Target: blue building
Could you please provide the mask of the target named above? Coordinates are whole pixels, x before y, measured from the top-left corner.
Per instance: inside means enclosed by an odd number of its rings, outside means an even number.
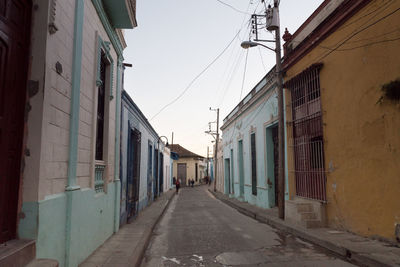
[[[121,191],[120,220],[120,225],[124,224],[135,218],[140,210],[141,210],[150,203],[162,193],[164,188],[164,161],[170,159],[164,159],[164,153],[165,145],[161,140],[156,132],[144,115],[125,90],[122,93],[121,124],[120,169]]]
[[[278,165],[278,109],[275,66],[267,74],[251,91],[228,115],[224,120],[221,128],[223,138],[224,186],[224,193],[243,201],[265,208],[270,208],[277,205],[277,201],[278,177],[277,173]]]

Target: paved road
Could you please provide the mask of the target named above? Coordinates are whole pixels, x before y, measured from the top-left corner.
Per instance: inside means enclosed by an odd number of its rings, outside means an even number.
[[[284,266],[354,266],[338,258],[327,251],[270,227],[244,215],[216,199],[208,192],[206,186],[191,188],[184,188],[175,196],[155,230],[141,266]]]

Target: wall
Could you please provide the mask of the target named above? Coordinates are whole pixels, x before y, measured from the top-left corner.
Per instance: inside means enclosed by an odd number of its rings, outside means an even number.
[[[163,168],[164,170],[164,182],[163,187],[164,185],[163,191],[166,192],[170,189],[172,185],[171,170],[171,164],[170,153],[170,149],[166,147],[165,146],[163,154],[164,156],[164,164]]]
[[[366,236],[378,236],[393,240],[395,225],[400,223],[400,203],[397,199],[400,193],[400,105],[383,98],[381,89],[382,85],[400,77],[399,29],[400,13],[395,11],[400,5],[399,1],[372,1],[368,4],[291,68],[287,72],[285,79],[289,79],[314,63],[323,62],[323,67],[320,73],[321,97],[323,113],[325,161],[325,168],[327,172],[327,213],[329,226],[345,229]],[[330,47],[334,47],[356,31],[361,31],[346,42],[338,49],[328,54]]]
[[[57,1],[55,20],[58,30],[54,35],[48,32],[48,1],[37,1],[37,9],[33,11],[34,16],[32,38],[30,79],[39,81],[39,93],[31,98],[32,108],[28,116],[27,147],[28,154],[25,159],[23,198],[21,217],[18,228],[19,238],[36,239],[37,257],[46,258],[53,258],[59,261],[60,266],[76,266],[88,256],[114,232],[115,228],[114,216],[118,183],[114,183],[114,172],[116,87],[119,80],[117,66],[117,54],[112,45],[110,51],[114,64],[112,86],[114,97],[109,103],[109,111],[106,120],[106,139],[107,149],[105,187],[105,192],[98,193],[94,192],[94,155],[96,111],[97,96],[96,77],[97,51],[98,46],[96,32],[105,42],[110,40],[91,1],[83,1],[83,23],[77,26],[83,29],[82,39],[82,57],[77,57],[81,70],[81,79],[78,83],[79,105],[76,110],[71,110],[71,97],[73,73],[78,69],[73,69],[73,59],[75,11],[75,0]],[[72,191],[66,192],[68,172],[69,151],[77,152],[76,183]],[[77,137],[78,147],[70,147],[70,118],[72,113],[78,111],[79,116]],[[57,73],[55,65],[58,61],[62,66],[62,73]],[[72,215],[68,218],[68,208]]]
[[[127,175],[127,158],[128,126],[128,122],[130,123],[131,127],[138,130],[141,134],[141,148],[140,171],[139,194],[139,212],[153,200],[148,198],[147,186],[149,181],[148,172],[148,160],[149,146],[148,148],[149,141],[152,145],[152,176],[153,178],[154,162],[154,152],[157,147],[158,136],[154,130],[149,127],[145,121],[146,119],[140,114],[138,110],[127,101],[126,98],[123,98],[122,112],[121,131],[121,171],[120,169],[121,185],[122,191],[124,191],[126,187]],[[121,194],[121,211],[126,209],[125,204],[126,199],[124,194]]]
[[[179,160],[174,160],[173,163],[173,177],[177,178],[177,164],[184,163],[186,163],[187,171],[186,185],[189,185],[189,179],[193,179],[195,182],[195,184],[200,184],[200,165],[203,164],[202,161],[193,159],[194,158],[179,158]],[[195,176],[195,163],[198,163],[198,180],[196,183]]]
[[[231,160],[230,163],[233,167],[233,175],[231,174],[231,180],[233,176],[234,187],[234,197],[264,208],[270,208],[275,206],[274,191],[274,178],[268,176],[268,164],[266,160],[267,156],[266,128],[276,123],[277,117],[277,99],[274,86],[265,91],[263,95],[249,107],[243,111],[239,111],[239,116],[228,125],[224,124],[223,133],[223,155],[224,159],[231,159],[231,149],[233,150],[233,161]],[[257,195],[252,195],[251,167],[250,135],[253,131],[256,135],[256,156],[257,160],[256,164],[257,180]],[[243,143],[244,187],[244,195],[242,199],[240,195],[238,157],[238,143],[241,139]],[[227,180],[224,180],[225,186],[228,189]],[[223,177],[227,177],[225,172]]]

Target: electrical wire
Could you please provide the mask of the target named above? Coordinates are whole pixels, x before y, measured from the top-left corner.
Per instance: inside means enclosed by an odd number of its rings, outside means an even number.
[[[228,7],[229,7],[237,12],[248,15],[250,15],[249,13],[242,11],[229,4],[224,2],[220,0],[215,0],[218,2]]]
[[[197,75],[195,77],[181,93],[173,100],[167,104],[156,113],[150,120],[151,121],[152,120],[164,110],[169,106],[171,105],[181,98],[191,87],[198,78],[199,78],[221,57],[230,46],[240,33],[240,29],[229,43],[211,62]]]
[[[267,72],[267,70],[266,66],[264,62],[264,60],[262,56],[261,50],[259,46],[257,46],[261,61],[265,72]]]
[[[395,41],[400,40],[400,37],[396,37],[398,38],[388,39],[387,39],[376,41],[362,45],[357,46],[353,47],[338,49],[333,49],[328,47],[320,46],[322,48],[330,50],[339,51],[348,51],[357,49],[374,45],[382,43],[391,42]]]
[[[243,76],[242,75],[242,80],[241,91],[239,101],[242,99],[242,95],[244,87],[244,85],[246,74],[247,67],[248,57],[248,53],[249,49],[247,49],[246,52],[245,62]]]
[[[319,58],[316,62],[320,61],[325,58],[333,52],[336,51],[343,45],[348,41],[352,39],[355,36],[373,26],[385,19],[393,15],[400,10],[400,8],[398,8],[393,11],[375,21],[360,29],[351,34],[342,41],[341,42],[341,43],[334,48],[330,49],[327,53]]]

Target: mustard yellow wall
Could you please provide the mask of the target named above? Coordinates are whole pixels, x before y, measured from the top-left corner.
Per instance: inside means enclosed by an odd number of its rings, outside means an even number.
[[[400,223],[400,104],[384,99],[380,102],[382,94],[381,85],[400,77],[400,11],[393,12],[400,7],[400,1],[379,0],[371,2],[292,67],[287,72],[286,81],[314,63],[323,62],[323,67],[320,73],[321,97],[323,113],[324,131],[325,166],[327,173],[327,217],[329,226],[348,230],[366,236],[378,236],[394,240],[395,223]],[[356,35],[339,48],[346,51],[335,51],[327,55],[330,50],[326,47],[333,48],[351,34],[387,15],[388,17]],[[294,177],[289,184],[294,193]],[[286,97],[287,105],[290,98]],[[289,170],[291,165],[289,156]]]

